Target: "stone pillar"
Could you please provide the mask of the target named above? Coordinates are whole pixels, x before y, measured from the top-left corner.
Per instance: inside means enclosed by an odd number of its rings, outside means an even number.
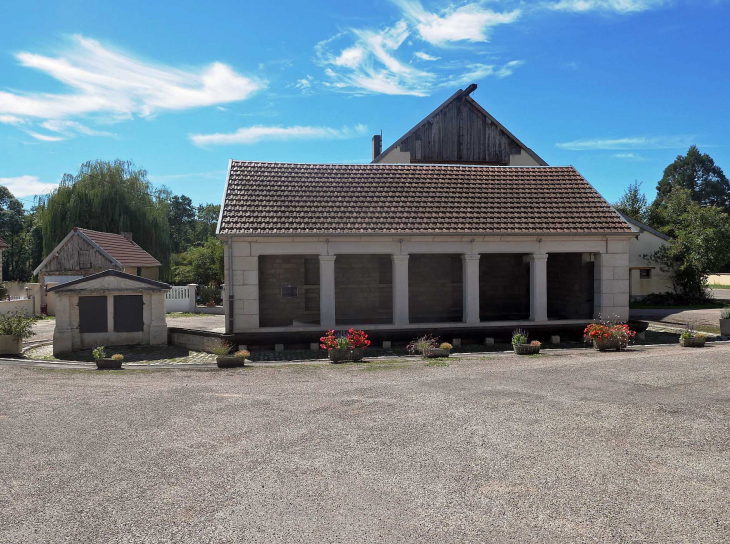
[[[394,325],[405,325],[409,324],[409,304],[408,255],[392,255],[393,269],[392,277],[393,295],[393,321]]]
[[[197,290],[198,284],[188,284],[188,307],[187,312],[194,313],[196,309]]]
[[[596,254],[594,262],[594,318],[612,319],[616,317],[620,320],[625,321],[629,318],[629,268],[628,241],[608,241],[607,246],[607,253]]]
[[[474,255],[462,255],[463,283],[463,322],[469,324],[477,325],[480,323],[479,274],[479,264],[480,254]]]
[[[547,321],[547,254],[531,254],[523,259],[530,264],[530,321],[543,322]]]
[[[71,304],[69,295],[57,295],[56,304],[56,322],[53,337],[53,353],[55,357],[73,351],[73,337],[71,319]]]
[[[329,256],[319,255],[320,267],[320,325],[328,329],[333,329],[335,325],[335,268],[334,270],[336,256]]]

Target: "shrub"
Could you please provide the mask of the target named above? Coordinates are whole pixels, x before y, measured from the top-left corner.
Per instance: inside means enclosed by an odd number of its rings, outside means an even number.
[[[367,348],[372,343],[368,339],[368,335],[364,331],[351,328],[348,332],[348,338],[350,342],[351,347],[356,348]]]
[[[92,355],[95,361],[103,360],[106,356],[105,350],[105,346],[98,346],[92,350]]]
[[[35,318],[27,316],[24,312],[16,312],[16,313],[0,316],[0,335],[9,335],[18,340],[26,339],[31,337],[35,334],[32,329]]]
[[[247,350],[240,350],[235,353],[235,357],[239,359],[243,359],[244,360],[250,356],[250,352]]]
[[[636,333],[630,329],[628,325],[622,322],[618,317],[607,319],[603,319],[599,322],[595,322],[588,325],[584,331],[584,338],[592,340],[618,340],[621,348],[625,348]]]
[[[220,300],[221,292],[220,288],[210,285],[201,285],[203,286],[198,286],[197,295],[202,304],[208,304],[210,303],[217,304],[222,301]]]
[[[536,340],[534,340],[530,342],[530,345],[533,346],[539,347],[541,346],[541,342]]]
[[[431,350],[435,348],[439,345],[438,338],[434,337],[431,335],[426,335],[416,339],[409,343],[407,346],[409,353],[413,354],[417,353],[424,356]]]
[[[445,343],[441,343],[439,347],[441,349],[449,350],[453,349],[453,345],[447,342],[443,342]]]
[[[121,354],[116,354],[112,355],[111,359],[115,361],[122,361],[124,360],[124,356]]]
[[[528,331],[520,329],[513,330],[513,332],[511,341],[512,345],[522,345],[528,343]]]
[[[227,356],[234,348],[233,344],[223,341],[220,345],[213,348],[211,352],[219,357]]]
[[[371,343],[367,335],[364,331],[351,328],[347,333],[343,332],[336,332],[330,329],[327,334],[320,338],[320,348],[330,350],[334,349],[367,348]]]
[[[724,308],[721,314],[721,319],[730,319],[730,308]]]

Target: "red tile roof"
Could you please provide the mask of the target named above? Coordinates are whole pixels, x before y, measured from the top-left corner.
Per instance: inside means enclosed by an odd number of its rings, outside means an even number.
[[[342,234],[375,233],[417,234],[434,233],[503,234],[632,233],[629,226],[573,167],[494,167],[459,165],[383,164],[347,165],[272,163],[232,161],[219,228],[220,234]]]
[[[124,266],[133,266],[148,267],[161,266],[161,263],[135,243],[121,235],[96,231],[80,228],[75,228],[74,230],[80,231],[120,263]]]

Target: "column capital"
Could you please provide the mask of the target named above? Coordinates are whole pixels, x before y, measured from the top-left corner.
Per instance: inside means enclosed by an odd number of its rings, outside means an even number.
[[[548,259],[548,254],[530,254],[523,257],[523,262],[525,262],[544,261]]]
[[[391,255],[392,260],[394,261],[398,261],[403,262],[408,261],[409,257],[409,255],[405,254],[407,255]]]
[[[480,254],[462,254],[460,258],[464,261],[479,261],[480,259]]]
[[[336,255],[319,255],[319,260],[322,261],[335,261],[336,257]]]

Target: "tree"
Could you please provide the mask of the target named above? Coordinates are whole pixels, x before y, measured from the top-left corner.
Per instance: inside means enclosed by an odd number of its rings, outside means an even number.
[[[627,187],[619,200],[614,204],[614,208],[621,213],[638,221],[645,222],[648,220],[648,211],[649,209],[647,199],[640,188],[642,184],[635,181]]]
[[[170,198],[168,213],[168,220],[170,228],[171,246],[172,253],[178,253],[188,248],[192,241],[194,230],[196,215],[191,199],[185,195],[179,196],[175,195]]]
[[[696,145],[692,145],[685,156],[678,156],[664,171],[662,179],[657,183],[657,198],[651,207],[656,208],[671,194],[674,188],[682,188],[689,191],[693,200],[704,206],[717,206],[726,212],[730,212],[730,183],[720,167],[715,164],[713,159],[708,155],[700,152]]]
[[[196,242],[204,242],[215,235],[218,220],[220,212],[220,205],[208,204],[202,204],[198,206],[196,214],[196,227],[195,238]]]
[[[224,280],[223,244],[215,238],[211,238],[202,245],[194,247],[185,252],[174,256],[173,275],[175,283],[181,284],[196,283],[202,285],[221,285]]]
[[[170,193],[166,188],[154,188],[148,180],[146,171],[135,167],[132,162],[118,160],[111,162],[97,160],[85,163],[76,175],[65,174],[58,188],[40,199],[37,212],[42,231],[43,253],[47,255],[68,233],[74,226],[112,233],[132,232],[134,241],[162,263],[161,277],[166,278],[169,273],[170,249],[170,234],[167,216]]]
[[[659,264],[662,270],[671,276],[675,292],[684,303],[696,303],[707,299],[706,289],[709,274],[721,270],[730,260],[730,219],[718,206],[702,206],[692,198],[692,191],[681,187],[675,187],[664,199],[656,212],[665,226],[662,230],[671,237],[671,241],[648,257]]]

